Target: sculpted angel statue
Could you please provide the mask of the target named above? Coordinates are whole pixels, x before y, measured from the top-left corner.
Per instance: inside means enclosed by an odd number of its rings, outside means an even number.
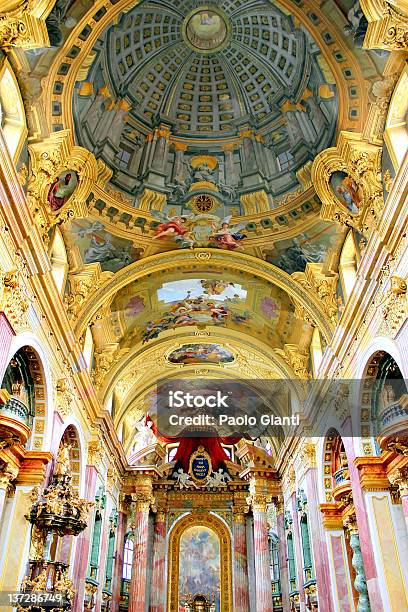
[[[184,472],[182,468],[178,468],[176,475],[175,473],[177,484],[179,484],[180,488],[186,488],[190,487],[192,483],[191,482],[189,474]]]
[[[212,225],[213,231],[213,238],[221,248],[225,248],[231,250],[238,248],[242,248],[238,242],[248,237],[240,231],[246,228],[247,222],[243,222],[236,224],[232,227],[229,225],[232,215],[229,215],[222,220],[220,226]]]
[[[207,482],[207,486],[212,487],[224,487],[228,484],[226,483],[231,480],[231,478],[227,472],[223,471],[223,469],[219,468],[217,472],[213,472],[213,474],[208,478]]]
[[[67,445],[63,444],[58,450],[54,474],[65,475],[70,473],[70,461],[69,452],[71,448],[71,445]]]

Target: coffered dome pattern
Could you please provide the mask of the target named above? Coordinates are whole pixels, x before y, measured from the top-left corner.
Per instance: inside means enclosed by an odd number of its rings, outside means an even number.
[[[92,73],[109,86],[112,94],[126,98],[131,106],[131,115],[147,127],[151,127],[157,115],[165,115],[175,122],[175,132],[191,135],[217,132],[227,135],[236,134],[236,121],[249,114],[259,126],[278,118],[281,106],[287,101],[298,104],[306,87],[314,88],[325,81],[315,56],[317,49],[303,29],[294,27],[292,18],[284,15],[278,8],[265,1],[250,3],[222,2],[222,10],[212,5],[194,6],[191,2],[169,3],[154,1],[143,3],[128,14],[124,14],[117,25],[111,27],[98,42]],[[217,42],[217,29],[214,34],[214,53],[211,48],[211,39],[207,38],[207,50],[190,43],[188,32],[193,19],[201,19],[204,25],[198,26],[211,28],[214,21],[225,35],[221,46]]]

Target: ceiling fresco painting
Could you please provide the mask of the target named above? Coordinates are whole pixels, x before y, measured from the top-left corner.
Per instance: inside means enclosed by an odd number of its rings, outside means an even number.
[[[324,349],[341,313],[344,292],[339,287],[340,257],[347,235],[360,258],[369,237],[379,174],[368,173],[359,161],[362,154],[376,160],[382,118],[377,114],[376,101],[389,95],[383,84],[383,71],[392,69],[386,49],[365,49],[364,40],[369,24],[357,0],[330,0],[310,10],[301,3],[231,0],[200,4],[191,0],[111,2],[109,20],[104,7],[82,0],[57,2],[46,21],[52,47],[24,52],[24,95],[34,109],[28,119],[31,138],[28,149],[37,183],[27,183],[27,193],[38,193],[44,204],[38,215],[46,244],[53,245],[57,226],[64,241],[69,268],[64,298],[71,318],[78,318],[77,331],[82,342],[89,327],[94,344],[94,379],[101,389],[113,369],[154,349],[149,362],[152,372],[162,367],[244,368],[245,354],[253,354],[254,342],[263,343],[263,352],[278,359],[268,370],[268,377],[276,376],[279,368],[291,368],[292,375],[309,376],[311,341],[316,327]],[[369,112],[375,136],[365,144],[364,119]],[[114,382],[103,393],[116,394]],[[49,134],[40,145],[37,134]]]
[[[67,239],[67,244],[72,251],[71,257],[75,257],[74,253],[80,256],[80,260],[85,264],[92,264],[99,263],[103,271],[117,272],[117,271],[136,260],[140,257],[140,250],[129,241],[116,236],[106,230],[104,225],[98,221],[93,222],[84,220],[77,220],[71,223],[69,229],[65,234]]]
[[[214,364],[223,363],[229,363],[234,361],[234,357],[230,351],[223,347],[217,344],[202,344],[192,344],[184,345],[174,351],[168,356],[168,360],[172,363],[177,364],[183,364],[188,365],[193,364],[210,363]]]

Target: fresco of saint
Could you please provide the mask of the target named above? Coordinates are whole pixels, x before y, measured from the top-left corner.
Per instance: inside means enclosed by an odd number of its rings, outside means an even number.
[[[54,178],[53,182],[49,190],[47,198],[52,211],[57,211],[65,204],[74,191],[78,183],[78,177],[74,171],[67,171]]]
[[[344,172],[338,171],[333,173],[330,179],[330,183],[335,194],[342,202],[352,214],[358,214],[361,204],[362,196],[361,189],[357,184],[354,179]]]

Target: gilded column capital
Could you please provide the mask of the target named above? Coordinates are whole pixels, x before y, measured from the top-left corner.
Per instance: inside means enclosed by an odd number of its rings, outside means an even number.
[[[232,152],[234,151],[235,145],[234,143],[228,143],[223,145],[222,145],[221,149],[223,150],[221,151],[228,152],[228,151]]]
[[[408,496],[408,465],[406,465],[401,468],[398,468],[388,475],[388,479],[393,486],[398,486],[401,497]]]
[[[134,507],[135,512],[149,513],[151,507],[154,507],[155,502],[155,498],[151,493],[145,492],[137,492],[131,494],[132,503]]]
[[[87,449],[87,464],[97,467],[101,463],[104,453],[103,446],[101,440],[97,439],[96,440],[92,440],[88,442]]]
[[[246,502],[252,507],[252,511],[260,513],[266,513],[267,509],[267,506],[270,501],[266,495],[262,494],[256,494],[248,497]]]
[[[177,142],[175,142],[173,143],[176,150],[176,151],[180,151],[184,152],[188,149],[188,145],[183,143]]]
[[[316,448],[315,444],[308,442],[304,442],[300,450],[299,456],[306,470],[310,468],[314,468],[317,466],[316,457]]]
[[[385,47],[394,50],[404,50],[408,49],[408,18],[399,12],[388,2],[384,2],[384,8],[383,17],[385,18],[386,30],[382,42]]]
[[[234,523],[240,524],[244,524],[245,522],[245,517],[247,513],[248,515],[249,510],[249,506],[246,504],[241,503],[243,504],[236,504],[232,506],[233,519]]]
[[[55,2],[52,0],[4,0],[1,5],[3,12],[0,13],[0,46],[5,52],[9,52],[13,47],[17,47],[29,49],[39,47],[47,47],[50,45],[46,24],[46,20]]]

